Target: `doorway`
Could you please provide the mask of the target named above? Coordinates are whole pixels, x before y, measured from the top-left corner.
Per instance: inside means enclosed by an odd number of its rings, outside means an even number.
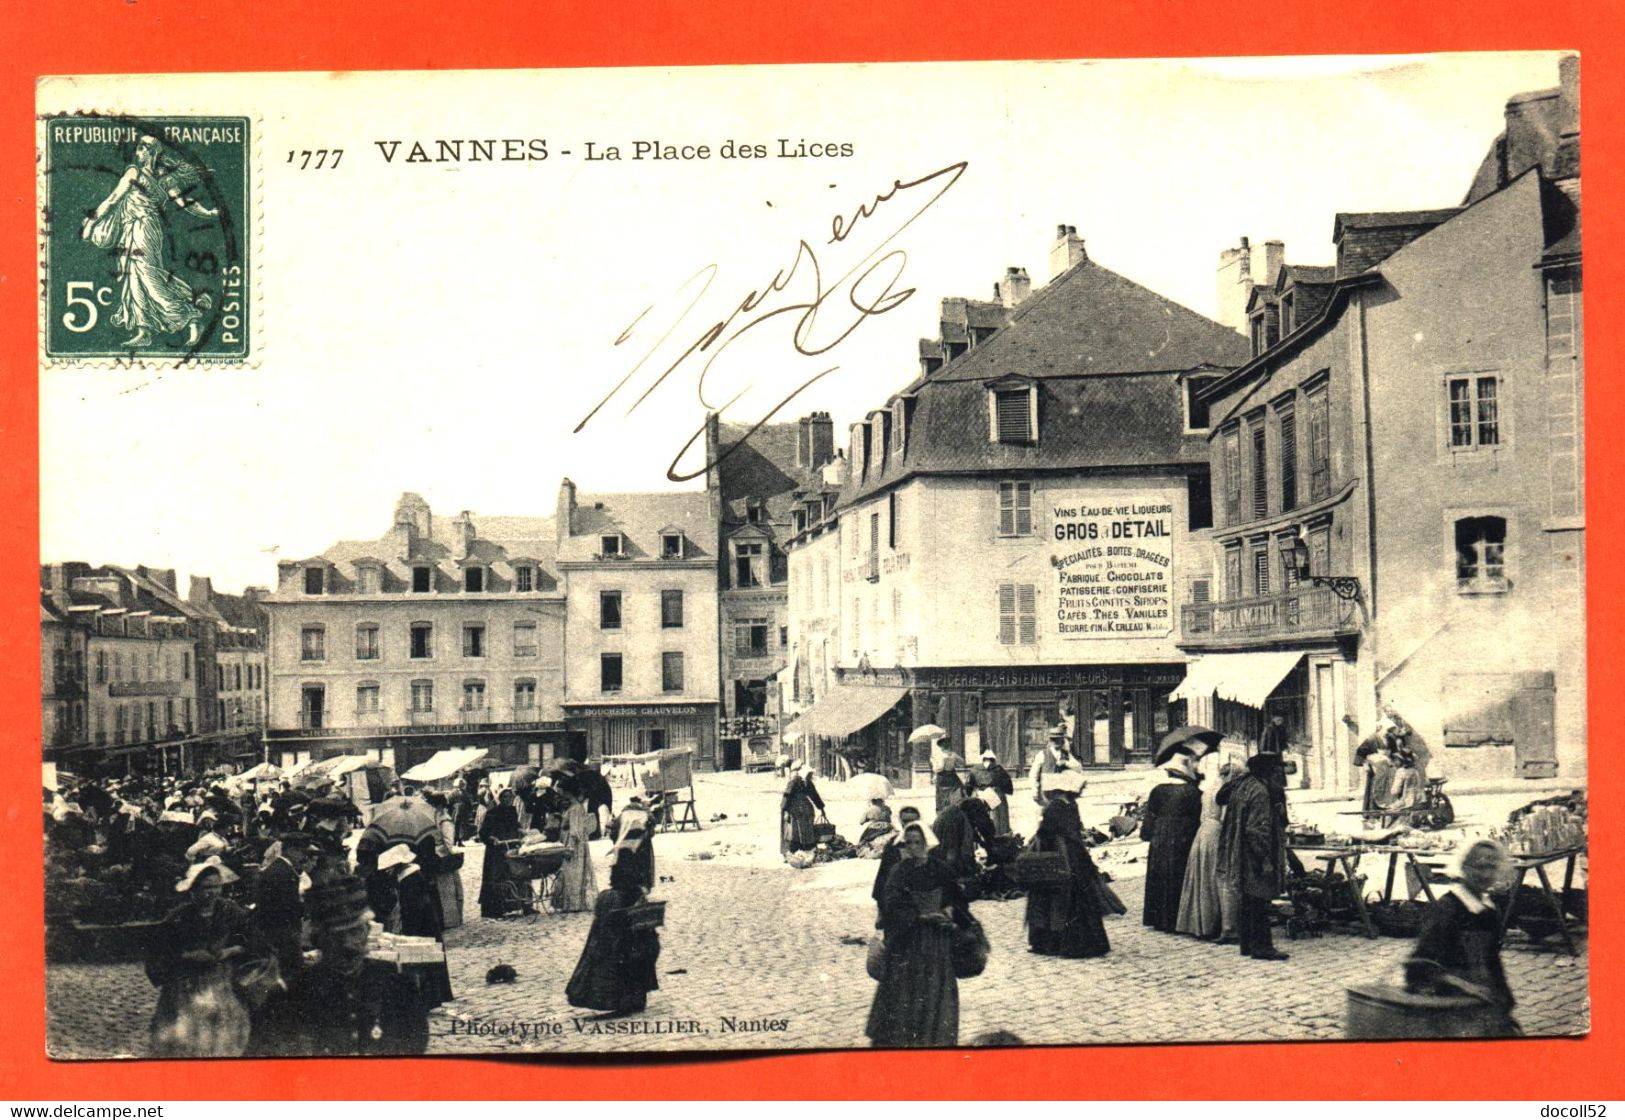
[[[301,726],[306,730],[321,729],[324,725],[325,687],[320,685],[304,685],[301,691]]]

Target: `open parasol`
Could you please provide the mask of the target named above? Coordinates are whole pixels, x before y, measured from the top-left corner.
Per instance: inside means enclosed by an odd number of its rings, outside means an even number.
[[[907,740],[910,744],[924,741],[934,742],[947,736],[947,731],[936,724],[926,724],[918,727],[911,732]]]
[[[362,835],[362,842],[381,850],[400,842],[413,847],[426,838],[439,835],[435,810],[419,797],[395,797],[384,803],[377,811]]]
[[[895,794],[892,784],[881,774],[869,772],[856,775],[848,782],[848,788],[866,800],[886,800]]]

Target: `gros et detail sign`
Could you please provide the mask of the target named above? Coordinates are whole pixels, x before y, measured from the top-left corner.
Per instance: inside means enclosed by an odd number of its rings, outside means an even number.
[[[1076,640],[1167,637],[1175,623],[1172,572],[1176,506],[1173,492],[1159,491],[1064,491],[1047,494],[1050,521],[1047,541],[1056,582],[1054,601],[1059,637]]]

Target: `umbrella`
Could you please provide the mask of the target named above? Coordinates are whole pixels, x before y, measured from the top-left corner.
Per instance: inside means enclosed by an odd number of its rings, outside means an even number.
[[[237,775],[237,779],[244,782],[279,778],[283,775],[283,771],[275,765],[268,762],[263,762]]]
[[[887,799],[894,795],[893,785],[882,775],[870,772],[856,775],[848,782],[848,788],[866,800]]]
[[[935,724],[925,724],[915,729],[908,737],[908,743],[916,743],[922,741],[929,741],[933,742],[947,736],[947,732],[941,727]]]
[[[377,844],[377,850],[383,850],[398,842],[414,846],[426,838],[439,835],[438,825],[434,809],[421,799],[413,797],[398,797],[390,800],[378,809],[362,835],[362,843]]]
[[[1201,749],[1190,752],[1199,759],[1217,749],[1222,739],[1221,733],[1198,725],[1185,725],[1172,730],[1162,737],[1153,764],[1160,766],[1170,758],[1175,748],[1193,740],[1202,745]]]

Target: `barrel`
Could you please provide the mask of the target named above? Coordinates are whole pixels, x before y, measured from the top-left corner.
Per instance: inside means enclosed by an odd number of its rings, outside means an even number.
[[[1504,1037],[1507,1033],[1505,1017],[1500,1010],[1478,999],[1466,996],[1446,996],[1412,993],[1401,987],[1382,985],[1369,985],[1348,988],[1345,1037],[1349,1039],[1376,1040]]]

